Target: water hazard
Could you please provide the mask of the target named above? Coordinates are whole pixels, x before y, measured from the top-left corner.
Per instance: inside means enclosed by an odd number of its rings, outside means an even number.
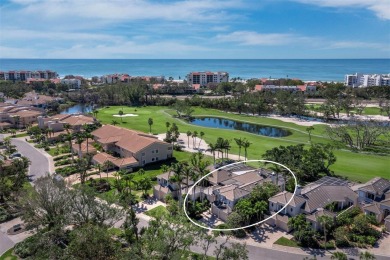
[[[243,131],[256,134],[261,135],[272,137],[283,137],[287,136],[291,134],[291,132],[287,130],[282,128],[263,125],[248,123],[241,122],[228,119],[219,118],[211,117],[204,117],[200,118],[194,118],[189,121],[192,124],[200,126],[207,127],[226,129],[230,129]]]

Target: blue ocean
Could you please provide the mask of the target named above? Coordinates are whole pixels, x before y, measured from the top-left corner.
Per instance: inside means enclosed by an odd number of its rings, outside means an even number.
[[[91,59],[0,59],[0,71],[17,70],[52,70],[57,72],[61,76],[70,75],[79,75],[88,78],[101,75],[115,73],[126,73],[132,76],[158,76],[163,75],[167,78],[182,79],[191,71],[226,71],[230,73],[230,78],[239,77],[244,79],[255,78],[279,78],[283,77],[296,78],[304,80],[337,81],[343,81],[345,74],[352,74],[358,72],[369,74],[379,73],[384,74],[390,73],[390,59],[205,59]]]

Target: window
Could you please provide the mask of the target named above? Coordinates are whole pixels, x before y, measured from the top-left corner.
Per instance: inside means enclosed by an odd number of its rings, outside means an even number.
[[[155,158],[153,156],[152,161],[155,161]]]
[[[154,150],[152,150],[152,154],[154,154]]]
[[[156,150],[156,154],[159,152],[157,148]]]
[[[145,153],[142,153],[142,156],[145,156]]]
[[[291,208],[290,211],[293,212],[293,208]]]
[[[272,202],[271,204],[272,208],[274,205]]]
[[[375,198],[374,194],[368,193],[367,194],[367,198],[371,199],[372,200],[376,199]]]
[[[157,162],[159,160],[157,156],[156,159]]]

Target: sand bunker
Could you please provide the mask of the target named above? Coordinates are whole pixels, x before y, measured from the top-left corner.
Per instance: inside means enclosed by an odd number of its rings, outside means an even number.
[[[133,114],[124,114],[122,115],[112,115],[115,117],[134,117],[139,115]]]

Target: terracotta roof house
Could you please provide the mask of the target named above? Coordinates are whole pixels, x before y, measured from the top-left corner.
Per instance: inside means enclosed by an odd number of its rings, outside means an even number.
[[[100,128],[92,132],[94,141],[102,145],[104,151],[116,154],[121,158],[134,158],[137,162],[137,166],[143,166],[147,164],[165,160],[171,158],[173,153],[171,144],[159,140],[152,135],[145,134],[140,132],[109,125],[105,125]],[[136,163],[126,166],[127,169],[132,169]],[[123,164],[120,168],[124,168]]]
[[[4,128],[10,127],[23,128],[29,125],[33,124],[37,122],[37,118],[45,113],[42,109],[26,106],[12,104],[2,103],[0,105],[0,123],[5,123],[1,126]]]
[[[63,131],[66,124],[69,125],[72,130],[76,132],[80,131],[83,126],[86,125],[90,125],[95,124],[98,122],[97,121],[94,117],[86,115],[80,114],[59,114],[48,117],[43,117],[43,116],[38,118],[38,126],[42,129],[48,128],[53,130],[55,132]]]

